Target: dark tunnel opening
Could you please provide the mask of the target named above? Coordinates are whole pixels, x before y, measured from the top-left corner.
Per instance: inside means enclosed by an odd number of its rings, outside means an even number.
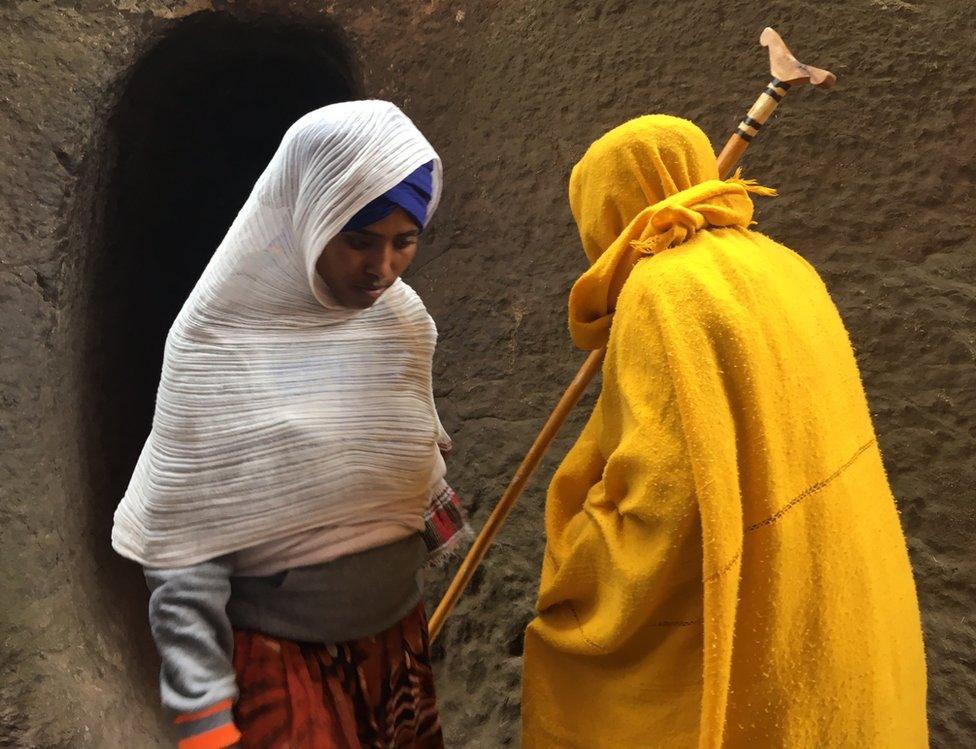
[[[170,325],[290,123],[319,106],[363,96],[360,76],[342,32],[326,22],[295,24],[267,18],[244,20],[225,14],[199,13],[181,22],[136,62],[123,82],[92,165],[87,238],[89,256],[84,313],[85,392],[82,455],[88,474],[87,534],[99,577],[113,581],[110,592],[101,594],[101,614],[122,627],[127,639],[124,657],[145,658],[147,592],[138,568],[114,554],[109,543],[112,517],[151,426],[164,342]]]

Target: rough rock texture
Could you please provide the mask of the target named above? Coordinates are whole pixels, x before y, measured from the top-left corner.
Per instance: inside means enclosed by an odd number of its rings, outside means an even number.
[[[568,286],[584,266],[565,199],[565,182],[573,162],[600,133],[633,115],[659,110],[687,116],[702,124],[718,146],[766,81],[764,51],[755,42],[763,25],[776,25],[801,58],[834,70],[841,80],[834,93],[803,91],[790,97],[746,158],[747,173],[781,189],[782,197],[760,204],[760,228],[813,261],[826,280],[852,332],[895,493],[900,505],[922,602],[930,675],[931,744],[955,748],[976,742],[976,562],[968,546],[976,525],[976,9],[970,0],[625,3],[623,0],[515,3],[493,1],[209,3],[207,0],[5,3],[0,9],[0,745],[13,747],[148,747],[168,744],[156,707],[155,665],[144,622],[144,588],[138,570],[114,557],[106,546],[112,508],[147,427],[153,370],[166,326],[155,318],[172,308],[212,248],[179,246],[169,271],[156,232],[132,233],[140,213],[126,213],[118,182],[128,126],[121,114],[136,63],[196,13],[217,13],[260,25],[265,13],[306,26],[333,24],[349,35],[368,93],[397,100],[417,121],[446,160],[448,193],[411,277],[441,328],[435,387],[446,424],[458,445],[451,463],[452,483],[463,493],[478,525],[488,513],[554,402],[582,359],[564,332]],[[521,631],[530,617],[544,539],[541,520],[546,478],[579,429],[593,394],[577,412],[532,483],[437,647],[442,709],[450,746],[491,747],[517,744]],[[219,195],[212,222],[230,210],[241,187],[216,176],[204,192],[195,183],[206,176],[190,167],[186,189]],[[190,127],[173,136],[188,150],[211,142]],[[168,161],[165,153],[134,163],[149,179]],[[214,101],[234,96],[232,84],[214,87]],[[214,230],[198,217],[192,243]],[[184,77],[193,75],[191,62],[170,61]],[[447,580],[432,581],[432,602]],[[134,368],[125,360],[134,352],[144,364]]]

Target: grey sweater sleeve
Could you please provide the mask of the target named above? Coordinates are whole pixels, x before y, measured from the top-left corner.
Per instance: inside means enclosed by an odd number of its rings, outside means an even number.
[[[163,705],[171,715],[184,715],[208,709],[225,700],[235,700],[238,695],[233,660],[233,632],[226,610],[231,591],[230,577],[231,565],[229,555],[188,567],[172,569],[143,569],[150,590],[149,619],[153,637],[161,658],[160,686]]]

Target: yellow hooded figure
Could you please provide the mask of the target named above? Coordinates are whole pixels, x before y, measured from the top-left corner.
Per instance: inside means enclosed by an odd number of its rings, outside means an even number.
[[[721,181],[708,139],[693,123],[672,117],[647,115],[620,126],[595,142],[572,172],[569,199],[591,267],[576,283],[570,296],[570,329],[576,345],[589,350],[607,346],[601,395],[583,432],[553,477],[546,507],[547,540],[536,617],[525,632],[522,745],[527,749],[719,748],[904,749],[927,746],[925,665],[918,605],[903,533],[881,459],[853,352],[841,319],[815,269],[793,251],[751,230],[751,192],[774,193],[738,178]]]

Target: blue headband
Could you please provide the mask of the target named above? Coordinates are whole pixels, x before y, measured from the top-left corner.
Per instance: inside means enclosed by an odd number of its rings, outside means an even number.
[[[427,218],[427,211],[432,193],[433,160],[420,167],[395,186],[360,209],[341,230],[346,231],[361,229],[385,218],[393,212],[396,208],[400,208],[408,214],[422,232]]]

